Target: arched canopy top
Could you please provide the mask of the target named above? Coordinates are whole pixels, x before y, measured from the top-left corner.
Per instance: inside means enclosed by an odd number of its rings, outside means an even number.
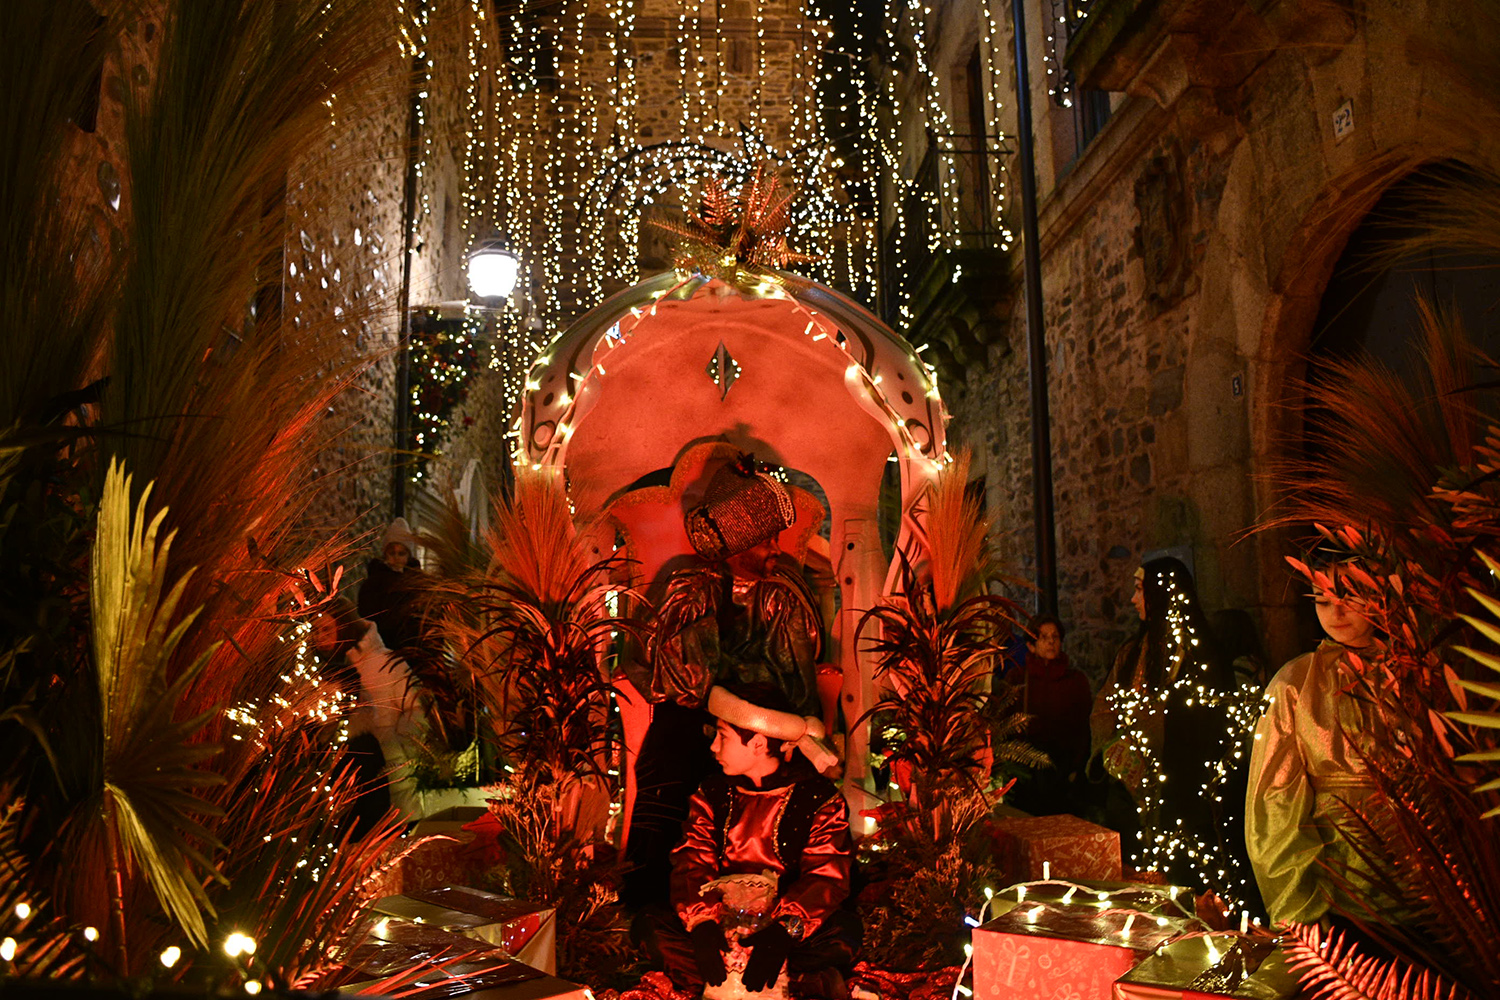
[[[946,459],[943,408],[933,376],[911,345],[862,307],[824,285],[781,272],[737,287],[698,275],[685,279],[670,271],[625,290],[590,311],[551,344],[531,368],[523,395],[517,461],[564,470],[578,509],[599,509],[643,475],[672,466],[686,447],[703,440],[728,440],[764,460],[808,472],[833,492],[876,490],[890,455],[901,465],[903,489],[927,480]]]

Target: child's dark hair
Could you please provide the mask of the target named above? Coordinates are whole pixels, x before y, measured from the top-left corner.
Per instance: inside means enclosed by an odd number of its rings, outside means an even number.
[[[725,689],[734,695],[760,708],[798,715],[790,699],[779,686],[766,682],[745,683],[735,682],[724,685]],[[778,738],[766,736],[767,746],[770,755],[778,757],[783,753],[784,741]],[[758,734],[753,730],[725,721],[745,743]]]

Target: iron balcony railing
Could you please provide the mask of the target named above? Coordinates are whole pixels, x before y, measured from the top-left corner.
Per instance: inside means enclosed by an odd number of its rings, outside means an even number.
[[[903,311],[932,267],[954,250],[1008,250],[1015,239],[1003,220],[1011,196],[1006,169],[1012,151],[1004,139],[993,135],[930,135],[927,151],[912,179],[896,184],[895,198],[884,210],[881,270],[881,310],[885,319],[900,329],[908,318]]]

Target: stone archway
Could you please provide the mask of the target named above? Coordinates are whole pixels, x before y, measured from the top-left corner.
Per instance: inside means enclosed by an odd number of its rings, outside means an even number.
[[[1300,452],[1303,429],[1301,380],[1306,376],[1309,351],[1326,290],[1352,236],[1391,187],[1428,162],[1463,158],[1463,151],[1414,142],[1354,165],[1330,179],[1305,199],[1306,208],[1278,246],[1259,245],[1259,253],[1233,255],[1241,267],[1233,272],[1205,269],[1205,296],[1217,284],[1231,313],[1247,399],[1245,468],[1251,510],[1257,516],[1273,507],[1276,497],[1266,474],[1279,462]],[[1288,533],[1272,531],[1247,536],[1238,543],[1246,549],[1238,568],[1255,591],[1254,603],[1259,611],[1273,662],[1281,662],[1298,651],[1297,598],[1284,559],[1294,546]],[[1266,227],[1248,220],[1234,231],[1240,250],[1264,238]],[[1200,374],[1228,355],[1223,349],[1200,351],[1194,345]],[[1191,359],[1189,381],[1196,381]]]

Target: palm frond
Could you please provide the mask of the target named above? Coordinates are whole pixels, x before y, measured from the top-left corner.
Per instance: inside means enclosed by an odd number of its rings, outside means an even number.
[[[88,382],[87,363],[98,346],[109,307],[111,261],[106,220],[90,221],[91,201],[64,187],[96,166],[84,152],[84,134],[71,124],[84,108],[118,22],[102,18],[86,3],[27,3],[10,5],[0,26],[0,92],[7,94],[0,116],[0,263],[0,427],[22,420],[39,425],[53,422],[67,410],[66,395]],[[114,170],[107,160],[96,169]]]
[[[605,775],[614,737],[608,722],[612,693],[605,656],[618,634],[644,635],[641,623],[613,614],[610,603],[631,596],[610,581],[621,560],[595,559],[584,527],[575,527],[566,496],[547,475],[520,471],[511,498],[498,500],[487,542],[490,553],[486,574],[457,582],[451,599],[447,629],[468,665],[476,694],[495,718],[501,746],[519,764],[544,766],[554,773]]]
[[[1472,995],[1428,970],[1415,967],[1393,959],[1384,960],[1361,953],[1351,938],[1336,930],[1325,933],[1317,924],[1291,925],[1285,945],[1290,959],[1289,967],[1299,974],[1300,986],[1310,991],[1310,1000],[1468,1000]]]
[[[940,611],[928,587],[916,584],[909,573],[903,594],[867,611],[860,620],[856,633],[877,660],[877,677],[889,692],[864,717],[880,716],[883,726],[901,735],[889,745],[888,758],[911,764],[914,781],[934,789],[974,779],[991,747],[991,731],[1016,732],[1025,722],[1013,720],[1015,698],[992,698],[987,683],[1001,654],[1001,641],[1015,625],[1015,607],[1007,598],[978,594]],[[1020,760],[1044,763],[1045,756],[1028,754],[1022,741],[1013,741],[1005,751]]]
[[[924,533],[921,539],[937,607],[940,611],[952,607],[956,602],[983,590],[994,564],[988,538],[990,523],[983,515],[978,501],[967,493],[972,454],[965,448],[940,473],[926,493],[925,502]]]
[[[225,841],[218,856],[221,868],[230,878],[229,887],[215,895],[219,909],[216,939],[241,931],[257,941],[256,966],[265,969],[268,985],[286,989],[305,988],[327,974],[354,945],[360,919],[379,890],[379,876],[397,859],[392,854],[406,822],[393,810],[357,840],[349,814],[363,788],[340,743],[329,744],[327,728],[314,723],[274,734],[266,754],[224,786]],[[220,964],[225,974],[232,970],[217,950],[207,960]]]
[[[688,213],[687,225],[656,222],[651,224],[677,237],[673,262],[678,269],[713,275],[733,284],[744,270],[784,269],[789,263],[814,261],[814,257],[791,250],[787,238],[794,194],[781,194],[780,178],[762,163],[737,194],[730,194],[721,178],[711,177],[704,183],[699,214]]]
[[[1308,411],[1318,416],[1308,421],[1308,449],[1317,458],[1288,460],[1274,467],[1272,475],[1282,494],[1274,514],[1264,522],[1267,527],[1298,526],[1309,522],[1333,525],[1384,525],[1396,530],[1420,529],[1442,520],[1443,514],[1433,490],[1452,470],[1473,466],[1482,437],[1477,409],[1462,390],[1477,384],[1476,369],[1483,359],[1470,344],[1457,314],[1425,304],[1421,306],[1421,344],[1410,370],[1414,378],[1405,378],[1371,359],[1360,357],[1329,363],[1323,378],[1306,386]]]
[[[456,493],[450,489],[442,489],[429,494],[421,494],[417,501],[418,522],[422,525],[422,542],[427,554],[428,571],[435,569],[430,563],[436,562],[436,572],[445,577],[461,577],[483,572],[487,556],[485,549],[475,541],[470,521],[460,507]]]
[[[1481,775],[1488,775],[1488,781],[1481,777],[1474,782],[1475,794],[1493,793],[1500,789],[1500,775],[1496,774],[1500,759],[1500,740],[1493,731],[1500,730],[1500,711],[1493,709],[1483,711],[1465,706],[1463,710],[1444,712],[1445,716],[1456,724],[1478,730],[1470,735],[1471,744],[1478,748],[1455,758],[1458,763],[1476,765]],[[1493,643],[1500,645],[1500,601],[1494,593],[1468,587],[1468,592],[1483,610],[1486,616],[1464,615],[1463,619],[1481,635]],[[1455,678],[1455,682],[1462,690],[1489,700],[1493,706],[1500,701],[1500,683]],[[1468,657],[1484,668],[1500,675],[1500,655],[1464,646],[1456,646],[1455,651]],[[1480,557],[1494,578],[1500,578],[1500,562],[1482,551]],[[1481,815],[1486,819],[1500,816],[1500,803],[1496,803]]]
[[[586,548],[587,525],[576,525],[564,490],[550,473],[520,469],[510,499],[497,498],[493,522],[486,538],[490,555],[488,575],[530,595],[541,605],[552,605],[569,600],[595,560]]]
[[[0,832],[0,936],[18,941],[15,955],[10,964],[11,974],[34,979],[67,979],[79,977],[86,968],[88,955],[81,935],[73,933],[51,905],[49,896],[42,887],[33,883],[21,844],[19,828],[23,821],[25,802],[13,794],[13,788],[3,787],[0,791]]]
[[[191,741],[204,722],[202,717],[183,720],[176,716],[183,691],[207,659],[206,653],[174,681],[168,680],[168,664],[197,611],[177,612],[187,580],[179,578],[167,589],[167,564],[173,533],[157,541],[166,510],[148,518],[149,484],[131,511],[131,479],[117,463],[111,463],[101,500],[92,566],[93,653],[97,670],[102,730],[102,816],[108,827],[105,837],[141,869],[165,910],[199,946],[208,942],[204,914],[213,912],[202,886],[202,871],[216,875],[203,853],[213,839],[200,820],[216,809],[191,791],[216,783],[218,777],[197,767],[217,749]],[[124,906],[117,889],[114,901],[117,911]],[[123,951],[126,941],[113,942]]]
[[[155,74],[149,85],[127,91],[124,145],[130,152],[121,214],[129,234],[106,360],[112,378],[100,407],[100,423],[133,432],[109,438],[106,450],[155,487],[178,533],[173,565],[199,568],[183,599],[206,612],[183,642],[189,660],[219,640],[232,637],[187,695],[197,711],[240,697],[234,683],[280,632],[254,624],[273,613],[278,587],[267,585],[267,560],[297,560],[294,526],[312,496],[315,443],[329,402],[356,372],[341,327],[357,319],[319,318],[294,327],[277,313],[251,315],[256,292],[279,284],[286,178],[306,149],[324,147],[331,136],[327,101],[337,98],[346,114],[373,90],[373,71],[392,54],[386,9],[369,0],[330,4],[307,0],[233,0],[214,4],[174,3],[162,24]]]

